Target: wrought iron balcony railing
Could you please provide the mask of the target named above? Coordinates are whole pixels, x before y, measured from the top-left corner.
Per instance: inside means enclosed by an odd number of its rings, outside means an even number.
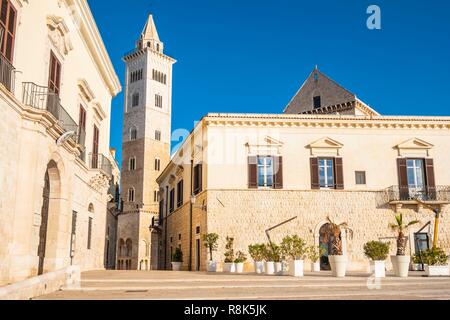
[[[113,176],[112,175],[112,165],[110,161],[107,157],[102,154],[94,154],[90,153],[89,156],[89,163],[90,169],[97,169],[102,171],[109,177]]]
[[[9,91],[13,93],[14,92],[15,76],[15,69],[13,65],[2,55],[4,54],[0,54],[0,83],[2,83]]]
[[[78,126],[73,119],[60,103],[60,99],[58,94],[52,92],[47,88],[49,87],[39,86],[31,82],[23,82],[23,94],[22,101],[24,105],[43,110],[50,112],[57,120],[59,125],[66,131],[73,131],[78,135]]]
[[[450,186],[439,186],[431,187],[415,188],[411,188],[407,186],[392,186],[386,189],[387,197],[389,202],[396,201],[410,201],[414,200],[427,201],[441,201],[450,202]]]

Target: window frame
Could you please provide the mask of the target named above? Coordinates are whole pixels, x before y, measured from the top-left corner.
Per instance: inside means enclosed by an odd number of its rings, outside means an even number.
[[[14,58],[15,45],[17,24],[18,17],[17,10],[13,4],[11,0],[3,0],[6,4],[5,22],[1,21],[1,14],[0,17],[0,27],[4,29],[3,37],[0,43],[0,54],[8,60],[12,65]],[[8,41],[10,38],[11,44],[10,50],[8,53]],[[15,13],[14,14],[14,20],[15,21],[11,22],[11,12]],[[0,15],[1,13],[1,6],[0,8]]]
[[[135,171],[136,169],[136,157],[134,156],[132,157],[130,157],[129,160],[128,167],[129,171]]]
[[[425,163],[425,159],[421,158],[406,158],[406,166],[407,184],[409,189],[414,189],[425,190],[427,186],[426,180]],[[414,185],[410,185],[409,180],[410,178],[409,173],[409,169],[413,169],[414,183]],[[418,186],[418,180],[417,169],[421,168],[421,171],[422,185]],[[416,166],[417,161],[421,161],[421,167]],[[408,164],[410,160],[414,162],[412,167]]]
[[[335,162],[333,157],[318,157],[318,169],[319,185],[320,189],[336,189],[336,176],[335,178],[336,171],[335,166]],[[333,180],[332,181],[332,186],[328,185],[328,172],[326,163],[325,163],[324,170],[325,175],[324,176],[325,185],[322,185],[321,180],[320,170],[321,166],[321,161],[330,161],[331,163],[331,176]]]
[[[367,184],[366,175],[366,171],[361,170],[357,170],[356,172],[355,170],[355,184],[358,185],[365,185]],[[360,183],[358,179],[358,177],[361,177],[362,175],[363,181],[363,183]],[[360,176],[358,176],[359,174]]]
[[[256,167],[257,165],[257,187],[260,188],[273,188],[274,186],[274,165],[275,157],[271,155],[258,155],[256,161],[257,159]],[[260,167],[263,167],[264,174],[263,175],[263,185],[260,185]],[[269,186],[268,181],[269,173],[267,169],[271,167],[271,183]],[[270,157],[271,163],[270,165],[268,165],[266,160],[269,159]],[[264,164],[260,164],[259,161],[260,159],[264,159]]]
[[[135,202],[135,189],[134,187],[130,187],[128,190],[128,194],[127,196],[128,202]]]

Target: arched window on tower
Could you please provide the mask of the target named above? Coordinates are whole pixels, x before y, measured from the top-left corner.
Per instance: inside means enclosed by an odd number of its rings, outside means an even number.
[[[134,202],[135,198],[135,189],[133,188],[129,188],[128,191],[128,202]]]
[[[134,171],[136,168],[136,157],[131,157],[129,160],[129,171]]]
[[[133,141],[137,139],[137,130],[135,126],[134,126],[130,128],[130,141]]]

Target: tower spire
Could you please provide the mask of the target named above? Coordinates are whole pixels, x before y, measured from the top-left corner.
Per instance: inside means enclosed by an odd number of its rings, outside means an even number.
[[[148,17],[147,21],[144,27],[139,40],[137,43],[137,47],[139,48],[143,48],[147,47],[162,53],[163,51],[163,43],[160,41],[158,33],[154,22],[153,15],[150,13]]]

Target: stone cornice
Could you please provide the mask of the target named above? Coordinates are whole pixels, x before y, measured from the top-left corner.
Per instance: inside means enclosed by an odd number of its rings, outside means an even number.
[[[173,64],[175,64],[177,61],[173,58],[163,53],[157,51],[153,49],[146,47],[139,49],[135,49],[132,51],[128,53],[123,57],[123,61],[127,62],[128,61],[135,58],[148,51],[169,62]]]

